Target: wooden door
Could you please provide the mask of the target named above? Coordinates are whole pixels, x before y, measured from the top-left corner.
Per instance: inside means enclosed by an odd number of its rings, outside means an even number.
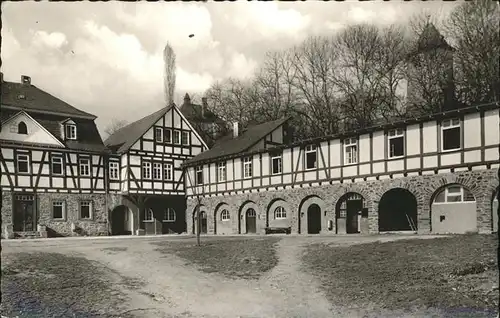
[[[246,215],[246,222],[245,220],[246,228],[246,233],[256,233],[256,213],[254,209],[251,208],[247,210]]]
[[[359,233],[358,226],[358,216],[363,208],[363,204],[362,200],[349,200],[347,201],[346,222],[346,232],[349,233]]]
[[[13,226],[13,230],[17,232],[23,232],[36,231],[36,220],[34,200],[34,195],[16,195],[15,198],[14,205]]]
[[[319,234],[321,231],[321,211],[320,207],[316,204],[311,204],[313,205],[310,205],[307,211],[307,222],[308,234]]]

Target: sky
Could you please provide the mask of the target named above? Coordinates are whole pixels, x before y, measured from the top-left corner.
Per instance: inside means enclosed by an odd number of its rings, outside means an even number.
[[[438,1],[384,2],[380,1],[362,2],[355,1],[337,2],[250,2],[242,1],[229,3],[201,2],[182,3],[152,2],[26,2],[2,2],[2,19],[1,68],[6,81],[20,82],[21,75],[30,76],[33,84],[78,108],[98,116],[96,122],[101,134],[114,118],[131,122],[143,117],[165,106],[163,91],[163,48],[167,42],[171,44],[176,54],[177,69],[175,102],[179,105],[186,93],[199,98],[210,85],[227,77],[249,78],[259,66],[267,51],[286,49],[301,42],[310,36],[331,35],[350,24],[371,23],[383,26],[394,23],[402,23],[414,14],[423,11],[445,16],[458,3]]]

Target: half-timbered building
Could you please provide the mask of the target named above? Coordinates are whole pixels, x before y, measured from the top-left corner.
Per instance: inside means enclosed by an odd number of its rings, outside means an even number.
[[[1,107],[0,156],[2,203],[1,209],[2,223],[2,235],[6,237],[41,234],[62,235],[71,235],[75,233],[82,235],[107,235],[106,186],[106,149],[101,139],[94,121],[97,117],[78,109],[55,97],[32,84],[30,77],[23,75],[20,83],[1,81]]]
[[[105,145],[112,151],[109,160],[110,225],[112,234],[156,234],[179,233],[186,231],[185,214],[185,195],[184,174],[181,165],[184,161],[202,153],[207,147],[204,141],[174,103],[172,106],[163,108],[118,130],[105,140]]]
[[[235,136],[185,163],[186,174],[187,216],[188,232],[195,233],[197,224],[201,224],[202,231],[214,234],[265,233],[274,230],[305,234],[323,233],[330,234],[397,232],[442,233],[492,232],[497,230],[493,210],[499,203],[493,199],[498,186],[500,128],[499,103],[495,103],[442,112],[427,116],[330,136],[277,146],[283,139],[281,122],[275,122],[249,129],[249,133]],[[202,221],[198,222],[195,211],[200,207]]]

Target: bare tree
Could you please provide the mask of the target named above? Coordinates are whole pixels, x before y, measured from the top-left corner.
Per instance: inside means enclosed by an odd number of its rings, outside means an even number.
[[[163,53],[165,73],[164,74],[164,87],[165,101],[167,105],[171,105],[174,101],[174,97],[176,80],[176,56],[174,51],[171,45],[167,43],[164,49]]]
[[[202,197],[202,193],[200,193],[198,187],[195,183],[192,182],[191,175],[189,171],[189,169],[193,169],[194,172],[194,168],[188,168],[186,172],[187,177],[189,182],[189,186],[190,186],[196,199],[196,220],[197,224],[196,229],[197,245],[201,247],[201,211]],[[203,193],[203,184],[202,186],[202,191]]]
[[[104,131],[108,137],[110,136],[120,129],[124,127],[129,123],[125,120],[113,119],[111,123],[106,127]]]
[[[469,105],[486,103],[500,100],[500,74],[499,70],[500,48],[500,4],[493,1],[485,0],[477,0],[472,2],[465,2],[453,10],[445,24],[445,29],[456,49],[455,56],[455,81],[457,85],[458,100]]]

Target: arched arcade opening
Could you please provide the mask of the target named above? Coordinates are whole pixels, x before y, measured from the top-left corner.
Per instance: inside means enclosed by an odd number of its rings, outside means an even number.
[[[415,232],[418,230],[417,205],[417,201],[414,195],[408,190],[401,188],[394,188],[384,193],[381,198],[378,207],[378,222],[379,232],[404,231],[411,231]]]
[[[111,222],[111,235],[131,235],[133,232],[133,213],[127,206],[123,205],[119,205],[112,210],[111,213],[110,224]]]
[[[477,206],[475,198],[471,191],[459,184],[449,184],[437,190],[432,197],[431,212],[431,230],[433,233],[444,234],[448,233],[453,234],[463,234],[469,232],[477,232]]]
[[[363,226],[362,217],[367,218],[367,210],[365,207],[365,201],[364,197],[360,194],[355,192],[348,192],[340,198],[336,205],[336,234],[350,234],[366,232],[361,230]]]

